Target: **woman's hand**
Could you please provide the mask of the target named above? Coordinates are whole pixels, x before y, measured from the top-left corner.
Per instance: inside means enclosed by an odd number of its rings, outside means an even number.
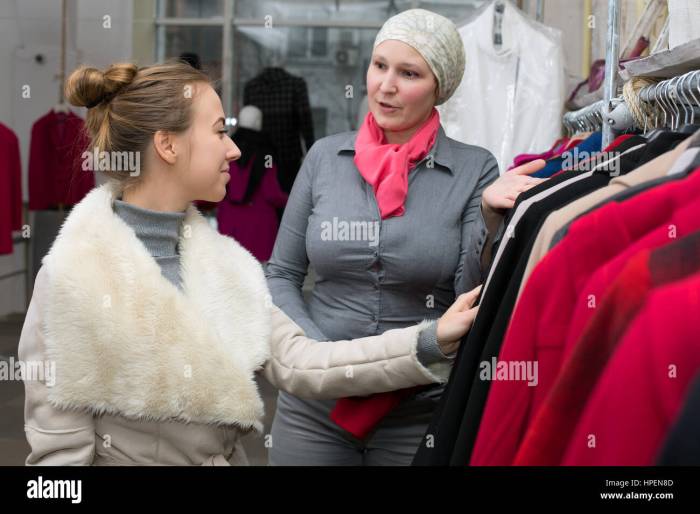
[[[543,168],[546,164],[545,160],[539,159],[513,169],[505,173],[487,187],[482,194],[482,206],[490,209],[495,212],[512,208],[518,195],[522,192],[526,191],[545,180],[528,176]]]
[[[438,319],[436,329],[437,339],[441,350],[444,354],[448,354],[452,353],[458,349],[461,339],[468,331],[471,327],[478,311],[478,307],[473,307],[480,292],[482,286],[481,285],[468,292],[460,295],[444,314]]]

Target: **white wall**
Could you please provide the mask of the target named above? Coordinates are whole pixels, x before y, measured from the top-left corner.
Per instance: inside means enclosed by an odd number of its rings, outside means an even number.
[[[23,195],[27,201],[27,164],[30,132],[32,123],[48,111],[58,101],[59,83],[57,79],[61,36],[61,2],[57,0],[3,0],[0,4],[0,71],[0,121],[14,130],[20,141],[23,172]],[[102,67],[119,60],[130,60],[132,55],[132,0],[67,0],[68,21],[67,36],[68,62],[66,73],[79,62]],[[0,280],[0,315],[24,311],[25,301],[24,276]],[[16,245],[13,255],[0,256],[0,275],[25,268],[24,252],[26,245]],[[21,89],[26,83],[31,89],[31,98],[22,98]],[[33,57],[38,54],[44,56],[44,64],[37,63]]]

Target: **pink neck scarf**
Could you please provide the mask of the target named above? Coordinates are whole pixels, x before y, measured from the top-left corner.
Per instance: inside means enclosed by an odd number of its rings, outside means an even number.
[[[417,163],[426,156],[435,142],[440,124],[438,111],[434,109],[431,115],[427,120],[405,144],[390,144],[386,142],[384,134],[371,112],[367,114],[356,138],[354,161],[361,175],[373,188],[382,219],[404,215],[404,206],[408,188],[408,173]]]

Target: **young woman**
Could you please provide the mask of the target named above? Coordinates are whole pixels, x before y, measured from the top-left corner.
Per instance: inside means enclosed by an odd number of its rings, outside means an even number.
[[[543,165],[539,163],[513,170],[499,178],[497,162],[487,150],[455,141],[445,136],[435,106],[447,101],[461,81],[465,59],[463,45],[455,26],[448,19],[428,11],[416,9],[402,12],[387,21],[377,35],[366,78],[369,111],[359,131],[334,135],[318,141],[309,151],[292,190],[266,273],[274,302],[313,339],[354,339],[412,325],[426,318],[436,318],[446,311],[456,296],[478,285],[488,257],[489,242],[501,222],[501,210],[512,206],[518,194],[541,181],[527,176]],[[274,444],[269,453],[272,465],[405,465],[410,464],[442,391],[440,385],[422,391],[410,390],[360,401],[356,399],[317,401],[280,391],[272,431]],[[329,238],[325,227],[334,222],[338,227],[361,223],[379,226],[377,237],[370,241],[342,236]],[[305,301],[300,291],[310,263],[316,279],[310,302]],[[448,362],[451,357],[426,344],[425,362]]]
[[[72,104],[89,107],[86,122],[95,151],[122,158],[138,151],[141,168],[107,171],[114,180],[90,192],[70,213],[39,272],[19,344],[19,357],[27,363],[45,363],[56,373],[41,377],[25,377],[25,429],[31,451],[26,464],[173,464],[245,464],[239,435],[262,426],[263,405],[254,379],[260,369],[272,383],[300,397],[327,398],[383,391],[446,380],[449,367],[423,364],[417,358],[418,337],[435,324],[428,322],[354,341],[316,343],[271,303],[261,267],[252,255],[230,238],[217,233],[190,203],[196,200],[219,202],[225,195],[230,162],[241,155],[225,131],[222,104],[204,75],[185,64],[168,64],[139,69],[133,64],[115,64],[104,72],[86,66],[75,71],[66,83],[66,96]],[[452,351],[474,320],[476,290],[460,297],[437,323],[437,338],[444,351]]]

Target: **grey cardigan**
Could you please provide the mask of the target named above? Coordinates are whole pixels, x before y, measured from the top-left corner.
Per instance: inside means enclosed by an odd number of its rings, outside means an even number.
[[[372,187],[361,176],[353,161],[356,132],[341,133],[318,140],[309,151],[290,194],[266,274],[273,301],[313,339],[333,341],[379,334],[390,329],[405,327],[441,316],[459,294],[470,290],[482,282],[481,255],[489,233],[481,209],[481,192],[499,176],[497,161],[489,151],[449,139],[440,126],[437,139],[428,156],[409,172],[405,215],[382,220]],[[315,283],[308,305],[302,295],[302,286],[310,263],[315,273]]]

